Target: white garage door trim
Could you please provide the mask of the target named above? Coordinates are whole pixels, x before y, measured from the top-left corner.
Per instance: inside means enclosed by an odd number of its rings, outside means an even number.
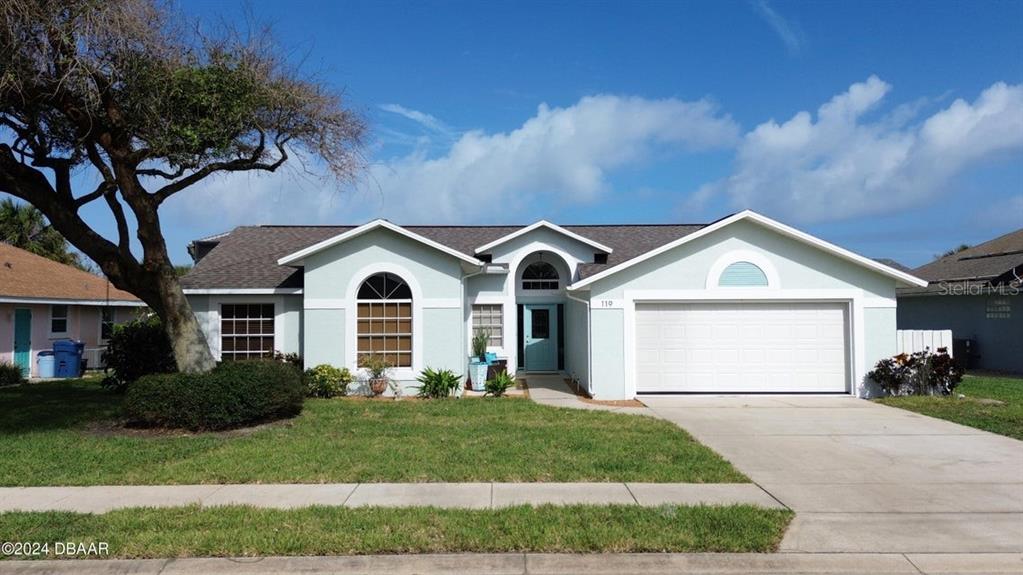
[[[796,301],[819,302],[840,302],[849,306],[847,325],[848,332],[850,393],[859,398],[862,391],[857,383],[864,377],[863,365],[865,344],[862,331],[859,327],[863,324],[863,307],[891,307],[895,304],[882,299],[866,297],[863,291],[858,289],[800,289],[778,290],[758,288],[733,288],[712,290],[623,290],[621,299],[595,299],[591,300],[595,310],[604,307],[623,309],[624,314],[623,353],[624,357],[625,397],[636,397],[635,332],[635,308],[637,304],[648,303],[748,302],[787,302]]]
[[[649,394],[704,393],[848,393],[851,357],[849,323],[850,308],[847,302],[831,302],[791,300],[778,302],[751,301],[739,302],[716,301],[639,303],[635,312],[636,380],[637,392]]]

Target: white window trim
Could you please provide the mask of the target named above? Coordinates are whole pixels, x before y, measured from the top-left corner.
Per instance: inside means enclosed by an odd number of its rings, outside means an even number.
[[[750,250],[732,250],[718,257],[709,269],[705,285],[708,290],[723,289],[731,290],[738,289],[749,289],[753,287],[761,289],[780,289],[781,285],[778,273],[770,259],[761,253]],[[764,274],[768,282],[768,286],[719,286],[721,274],[731,265],[740,262],[748,262],[758,267]]]
[[[216,314],[217,336],[216,340],[217,352],[216,356],[219,361],[223,361],[222,338],[223,338],[222,329],[223,324],[222,309],[222,305],[273,305],[273,311],[274,328],[273,335],[273,353],[282,350],[281,345],[282,331],[278,324],[282,320],[283,304],[275,299],[255,298],[251,301],[229,300],[216,303]],[[266,337],[266,334],[261,334],[257,337]],[[208,342],[212,346],[212,342]]]
[[[467,298],[465,304],[465,353],[467,357],[472,354],[471,343],[473,332],[472,305],[498,305],[502,307],[502,319],[504,323],[502,336],[504,345],[499,347],[488,345],[487,351],[496,354],[500,358],[509,360],[509,369],[513,369],[512,365],[517,345],[508,346],[509,336],[517,338],[514,317],[516,306],[515,298],[504,293],[490,292],[484,292],[472,298]],[[508,326],[507,317],[513,317],[512,324]]]
[[[473,302],[470,306],[470,324],[474,334],[476,328],[475,321],[475,312],[474,308],[477,306],[487,306],[499,308],[500,316],[500,331],[501,345],[491,345],[488,339],[487,351],[491,352],[494,350],[503,350],[505,344],[506,322],[505,307],[502,302],[484,303],[486,302]],[[493,332],[489,335],[493,338]],[[492,328],[494,326],[487,326]]]
[[[353,312],[356,316],[356,365],[360,355],[364,355],[364,352],[360,353],[358,350],[358,319],[358,308],[359,304],[396,304],[405,303],[414,305],[414,299],[357,299],[355,308],[353,308]],[[415,331],[416,323],[413,309],[411,318],[409,318],[412,323],[412,331],[409,335],[413,338],[413,347],[415,343]],[[366,334],[370,336],[377,335],[396,337],[400,337],[405,334]],[[411,369],[403,367],[395,367],[394,369]],[[403,353],[413,353],[411,352],[400,352]]]
[[[412,294],[412,368],[392,368],[389,372],[390,377],[396,380],[405,381],[414,379],[423,370],[423,317],[424,301],[422,289],[415,276],[409,270],[398,264],[387,262],[381,262],[365,266],[352,275],[346,290],[346,300],[344,351],[343,364],[361,379],[368,379],[368,371],[358,367],[357,326],[357,297],[358,289],[367,278],[379,273],[390,273],[399,277],[408,285]]]
[[[68,337],[71,332],[71,306],[67,304],[50,304],[48,316],[49,317],[48,330],[48,334],[51,339]],[[65,320],[65,331],[62,332],[52,331],[54,317],[53,312],[55,306],[62,306],[66,309],[66,314],[63,319]]]
[[[284,339],[286,315],[283,296],[258,295],[235,296],[224,295],[210,297],[205,330],[208,345],[214,358],[218,361],[222,361],[221,348],[221,305],[226,304],[260,304],[273,303],[275,312],[274,319],[274,349],[284,351]]]

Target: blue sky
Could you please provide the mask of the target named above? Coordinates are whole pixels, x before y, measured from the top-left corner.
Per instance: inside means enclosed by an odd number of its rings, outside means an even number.
[[[704,222],[749,207],[871,257],[892,257],[915,267],[958,242],[979,243],[1023,224],[1023,2],[439,2],[252,2],[191,0],[181,3],[182,11],[205,20],[244,18],[245,12],[274,25],[279,41],[302,66],[345,94],[347,103],[367,116],[371,128],[370,167],[355,187],[341,189],[292,170],[269,176],[233,175],[172,198],[163,217],[174,259],[185,263],[187,241],[239,225],[267,223],[360,223],[381,215],[399,223],[527,223],[543,217],[561,223]],[[89,216],[104,231],[113,230],[100,211]]]

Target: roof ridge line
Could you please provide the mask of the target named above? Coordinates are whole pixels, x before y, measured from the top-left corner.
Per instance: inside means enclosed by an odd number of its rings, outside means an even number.
[[[687,227],[699,226],[703,227],[709,225],[706,221],[699,223],[633,223],[611,224],[606,223],[554,224],[564,228],[575,227]],[[393,224],[405,228],[516,228],[527,227],[534,224],[483,224],[479,225],[463,224]],[[241,226],[255,228],[318,228],[322,229],[335,228],[356,228],[363,224],[262,224],[253,226]]]

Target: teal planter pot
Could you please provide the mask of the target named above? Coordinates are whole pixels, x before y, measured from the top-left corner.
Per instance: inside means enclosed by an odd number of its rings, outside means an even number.
[[[485,391],[485,383],[489,365],[485,362],[477,361],[470,361],[468,373],[470,377],[473,391]]]

